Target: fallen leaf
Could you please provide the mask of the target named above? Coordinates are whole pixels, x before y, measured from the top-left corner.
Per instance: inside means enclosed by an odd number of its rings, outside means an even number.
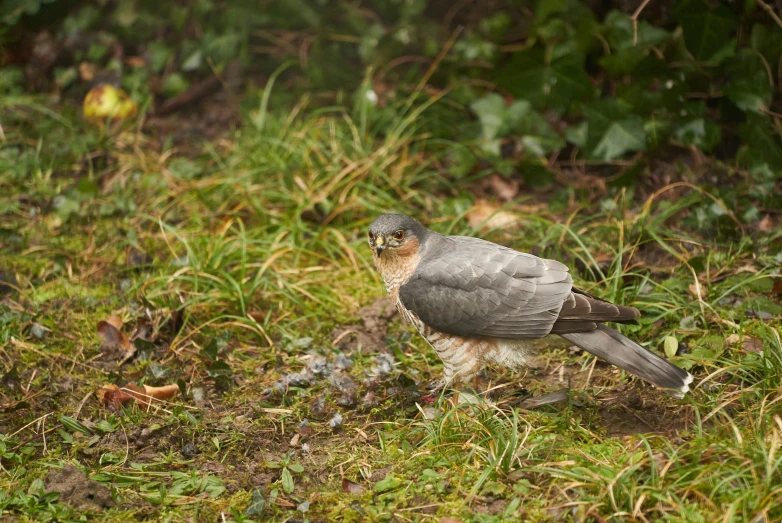
[[[763,352],[763,344],[761,340],[755,337],[749,336],[745,336],[742,342],[742,350],[747,352],[751,352],[758,353]]]
[[[95,77],[95,65],[87,62],[82,62],[79,66],[79,73],[82,80],[86,82],[92,82]]]
[[[772,293],[774,294],[778,294],[782,295],[782,278],[778,278],[774,280],[772,289]]]
[[[487,178],[487,182],[488,186],[495,196],[501,201],[506,203],[512,201],[514,197],[518,194],[519,188],[519,183],[514,180],[507,180],[498,174],[496,173]]]
[[[143,387],[130,383],[122,387],[112,384],[106,384],[101,387],[98,392],[98,397],[101,404],[111,410],[118,410],[122,406],[134,402],[140,406],[146,408],[150,407],[154,400],[163,401],[169,400],[175,397],[179,392],[179,387],[175,384],[168,385],[160,387],[156,387],[145,385]]]
[[[479,202],[470,209],[466,214],[466,218],[471,227],[477,230],[499,229],[514,226],[521,224],[522,220],[519,216],[508,211],[503,210],[498,206],[485,202]]]
[[[343,492],[354,494],[361,494],[367,491],[365,487],[346,478],[343,478],[342,483],[342,488]]]
[[[773,228],[773,224],[771,220],[770,215],[765,215],[760,221],[757,226],[757,231],[764,233],[768,233],[772,232]]]
[[[441,517],[438,521],[438,523],[462,523],[462,520],[458,518],[445,516]]]
[[[725,346],[729,347],[737,345],[741,340],[741,349],[747,352],[753,352],[757,353],[763,351],[763,344],[761,340],[755,337],[746,335],[742,336],[734,333],[728,336],[725,340]]]
[[[124,361],[130,357],[135,353],[135,349],[131,343],[128,335],[121,331],[123,324],[121,319],[116,316],[110,316],[107,320],[98,322],[97,330],[101,343],[101,351],[107,356],[111,356],[115,359]],[[115,354],[119,348],[123,354]]]

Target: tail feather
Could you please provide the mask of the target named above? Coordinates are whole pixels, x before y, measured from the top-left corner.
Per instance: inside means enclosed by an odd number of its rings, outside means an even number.
[[[635,375],[661,388],[666,389],[672,395],[681,399],[689,389],[689,385],[693,379],[689,373],[677,367],[614,330],[604,325],[598,325],[596,330],[584,332],[559,334],[566,340],[607,362]]]

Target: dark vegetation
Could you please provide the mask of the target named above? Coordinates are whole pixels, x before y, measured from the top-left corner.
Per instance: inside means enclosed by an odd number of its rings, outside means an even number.
[[[782,279],[782,5],[776,1],[420,1],[96,1],[0,0],[0,515],[12,521],[140,520],[181,521],[720,521],[772,522],[782,520]],[[478,385],[487,402],[430,401],[425,385],[442,373],[437,357],[390,309],[363,238],[370,219],[387,210],[406,211],[440,232],[477,235],[569,264],[580,286],[601,297],[640,308],[645,317],[622,330],[696,375],[694,393],[678,402],[564,344],[555,344],[519,374],[488,369]],[[123,121],[86,122],[81,113],[86,93],[101,83],[123,88],[138,105],[138,114]]]

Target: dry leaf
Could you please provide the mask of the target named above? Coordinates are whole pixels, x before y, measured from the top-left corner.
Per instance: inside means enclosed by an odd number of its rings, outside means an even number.
[[[90,82],[94,80],[95,76],[95,65],[87,62],[82,62],[79,66],[79,70],[80,78],[86,82]]]
[[[522,221],[520,217],[510,212],[504,210],[500,210],[500,207],[484,202],[480,202],[475,205],[466,213],[466,217],[471,227],[481,230],[494,229],[498,229],[520,225]]]
[[[343,492],[354,494],[362,494],[366,489],[365,487],[359,484],[349,480],[347,478],[343,478],[342,483],[342,488]]]
[[[770,215],[765,215],[760,221],[757,226],[757,231],[764,233],[768,233],[772,232],[773,228],[773,224],[771,220]]]
[[[458,518],[445,516],[446,517],[442,517],[439,519],[439,523],[462,523],[462,520]]]
[[[725,346],[735,346],[741,340],[741,350],[748,352],[763,352],[763,344],[761,340],[755,337],[746,335],[742,336],[738,334],[730,334],[725,340]]]
[[[97,330],[101,343],[101,350],[106,357],[111,357],[111,359],[124,360],[134,355],[135,349],[127,335],[121,331],[122,327],[122,320],[116,316],[111,316],[107,320],[98,322]],[[121,354],[117,353],[121,350]]]
[[[742,350],[747,352],[751,352],[758,353],[763,351],[763,344],[761,340],[755,337],[749,336],[745,336],[742,342]]]
[[[772,289],[772,293],[774,294],[778,294],[782,295],[782,278],[778,278],[774,280]]]
[[[153,402],[153,400],[164,401],[174,398],[179,392],[179,387],[175,384],[158,387],[144,385],[143,388],[131,383],[121,388],[114,384],[104,384],[98,392],[98,397],[101,404],[111,410],[119,410],[120,407],[134,401],[141,407],[148,408]]]
[[[518,194],[519,188],[519,183],[514,180],[507,180],[496,173],[487,178],[487,184],[492,193],[501,201],[506,203],[512,201],[514,197]]]
[[[703,285],[701,284],[691,283],[688,287],[689,292],[694,296],[699,299],[703,299]]]

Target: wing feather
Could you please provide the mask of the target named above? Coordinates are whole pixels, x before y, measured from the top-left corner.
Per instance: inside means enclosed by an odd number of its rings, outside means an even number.
[[[399,297],[405,307],[413,312],[426,324],[439,331],[462,336],[483,336],[513,339],[535,339],[547,335],[556,322],[563,304],[571,295],[572,279],[566,266],[553,260],[546,260],[474,238],[448,237],[437,253],[428,256],[422,261],[409,281],[400,288]]]

